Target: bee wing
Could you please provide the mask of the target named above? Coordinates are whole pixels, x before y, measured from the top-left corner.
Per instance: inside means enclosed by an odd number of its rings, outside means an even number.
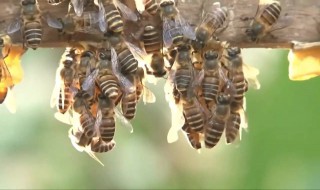
[[[261,86],[259,81],[258,81],[257,77],[259,74],[259,70],[256,68],[247,64],[243,64],[243,70],[244,76],[248,82],[249,84],[249,86],[251,86],[255,89],[260,89],[260,85]]]
[[[7,31],[7,33],[10,34],[17,32],[21,27],[21,21],[20,19],[16,19],[8,26]]]
[[[97,112],[96,121],[95,122],[94,129],[98,132],[99,132],[99,128],[101,124],[102,120],[102,113],[100,108]],[[99,133],[98,136],[100,135]]]
[[[144,57],[148,56],[147,55],[147,54],[144,48],[141,48],[127,41],[125,41],[126,44],[130,51],[136,59],[140,62],[145,62],[144,59]]]
[[[103,2],[99,2],[98,6],[99,8],[98,16],[99,18],[99,27],[102,32],[105,32],[107,28],[107,24],[105,16],[105,9],[102,3]]]
[[[117,120],[118,118],[121,124],[122,125],[129,129],[131,134],[132,132],[133,134],[133,127],[131,123],[124,117],[119,108],[118,106],[116,109],[114,109],[116,117]]]
[[[44,16],[46,19],[48,26],[54,28],[58,29],[62,29],[63,28],[63,24],[56,18],[51,15],[50,13],[46,13],[45,15],[44,13]]]
[[[87,76],[82,85],[82,89],[86,91],[87,91],[92,88],[95,83],[95,81],[99,73],[99,69],[95,69],[94,71]]]
[[[224,72],[222,68],[219,68],[219,76],[223,81],[225,83],[226,89],[230,94],[236,94],[236,89],[234,85],[231,80],[227,77],[226,73]]]
[[[59,121],[68,125],[73,125],[73,118],[70,113],[71,112],[66,112],[65,114],[59,113],[61,112],[56,112],[54,115],[55,118]]]
[[[7,89],[7,93],[6,97],[4,101],[5,106],[6,106],[10,113],[16,113],[16,101],[13,91],[8,87]]]
[[[116,6],[118,7],[122,14],[125,19],[128,20],[135,21],[135,23],[138,19],[137,15],[129,8],[124,4],[122,3],[118,0],[115,0],[113,1]]]
[[[77,16],[80,17],[82,15],[84,7],[84,0],[71,0],[71,3],[74,8],[74,10]]]
[[[133,83],[128,80],[120,71],[119,65],[118,62],[117,54],[114,48],[111,48],[111,56],[112,68],[113,72],[118,79],[123,89],[128,92],[131,93],[135,91],[135,87]]]
[[[165,48],[169,48],[172,44],[173,40],[172,39],[172,35],[171,37],[170,32],[172,29],[171,30],[172,26],[172,21],[171,21],[167,18],[163,18],[163,44]]]
[[[182,30],[183,35],[187,38],[193,40],[197,39],[196,38],[195,32],[194,28],[190,26],[190,25],[181,15],[177,15],[176,20],[176,22],[179,22],[179,24]]]

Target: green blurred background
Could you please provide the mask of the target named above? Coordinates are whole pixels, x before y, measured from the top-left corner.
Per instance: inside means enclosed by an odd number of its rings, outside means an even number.
[[[244,50],[244,58],[245,62],[260,69],[259,79],[262,86],[260,90],[250,89],[247,95],[247,115],[249,123],[248,133],[244,132],[242,141],[234,145],[225,145],[224,138],[213,150],[204,150],[199,154],[191,148],[182,134],[178,142],[171,144],[166,143],[166,136],[170,126],[170,112],[168,104],[165,102],[163,88],[164,81],[159,82],[157,86],[149,85],[157,97],[157,103],[147,105],[139,104],[137,115],[133,122],[134,128],[134,133],[130,134],[126,127],[117,126],[116,138],[117,146],[113,151],[99,156],[105,165],[104,168],[84,153],[77,152],[72,146],[67,135],[68,126],[55,120],[53,116],[55,109],[51,109],[49,105],[50,98],[54,84],[56,68],[63,50],[41,49],[35,51],[30,50],[24,56],[22,62],[25,74],[23,82],[16,86],[14,90],[18,106],[17,114],[10,114],[2,104],[0,110],[0,188],[75,188],[79,189],[96,188],[153,188],[181,188],[185,189],[198,188],[291,188],[299,188],[303,189],[320,188],[320,154],[319,149],[320,137],[320,101],[319,78],[301,82],[293,82],[288,79],[288,72],[287,51],[259,49]]]

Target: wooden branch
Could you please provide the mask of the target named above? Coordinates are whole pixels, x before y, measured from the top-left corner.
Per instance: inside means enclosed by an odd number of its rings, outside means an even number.
[[[227,6],[231,15],[228,26],[222,33],[218,34],[219,39],[223,41],[227,41],[234,45],[244,48],[254,48],[258,47],[271,48],[292,48],[293,44],[292,41],[297,41],[303,43],[317,42],[320,41],[320,1],[314,0],[280,0],[282,7],[282,12],[278,22],[274,28],[283,28],[272,32],[272,35],[267,36],[258,43],[251,42],[244,32],[248,27],[250,20],[245,22],[242,18],[249,18],[255,15],[260,0],[219,0],[221,6]],[[95,32],[77,32],[73,35],[61,35],[57,29],[50,28],[42,19],[44,35],[40,47],[64,47],[79,41],[98,42],[102,40],[103,34]],[[177,5],[182,16],[188,20],[191,24],[195,26],[201,22],[201,15],[203,11],[209,11],[211,6],[217,0],[177,0]],[[0,13],[0,32],[5,33],[7,26],[16,18],[20,16],[20,0],[1,0],[0,5],[3,9]],[[159,17],[153,17],[142,15],[140,21],[136,23],[129,21],[125,22],[125,35],[130,38],[132,34],[138,38],[141,36],[141,28],[147,23],[155,23],[161,22]],[[49,12],[57,17],[62,17],[67,14],[68,4],[68,0],[57,6],[48,5],[47,0],[38,0],[39,6],[42,13]],[[21,44],[23,41],[21,32],[15,32],[11,37],[13,44]],[[121,0],[125,3],[133,10],[135,5],[133,0]],[[85,9],[85,11],[92,10],[96,10],[96,7],[91,3]]]

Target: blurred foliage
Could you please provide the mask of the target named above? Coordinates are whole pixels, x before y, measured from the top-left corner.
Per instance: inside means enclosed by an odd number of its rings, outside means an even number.
[[[0,188],[40,188],[61,189],[116,188],[120,189],[131,188],[181,188],[185,189],[200,188],[238,188],[297,188],[301,189],[320,188],[318,177],[320,173],[320,167],[318,163],[320,159],[319,144],[320,124],[320,103],[319,78],[301,82],[293,82],[289,80],[288,73],[287,50],[244,50],[244,58],[247,63],[260,69],[260,80],[262,87],[259,91],[250,89],[247,95],[247,115],[249,123],[248,133],[244,131],[242,141],[234,145],[225,145],[224,138],[213,150],[203,150],[200,155],[188,145],[186,139],[181,135],[178,142],[171,144],[166,143],[166,137],[170,124],[170,110],[164,98],[163,88],[164,80],[160,81],[157,86],[149,85],[150,89],[154,91],[157,97],[156,104],[143,105],[141,102],[138,107],[138,112],[133,122],[134,130],[133,135],[123,126],[117,126],[116,139],[117,145],[113,151],[99,156],[106,166],[101,166],[86,154],[78,152],[73,148],[67,136],[68,126],[55,120],[53,116],[55,109],[50,109],[49,102],[54,83],[56,67],[63,50],[41,49],[35,51],[29,50],[23,57],[22,64],[25,74],[23,82],[14,88],[18,107],[17,113],[13,115],[8,112],[4,106],[0,106]]]

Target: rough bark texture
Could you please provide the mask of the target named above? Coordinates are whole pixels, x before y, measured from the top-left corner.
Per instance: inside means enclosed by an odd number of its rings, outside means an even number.
[[[282,12],[279,20],[274,28],[283,28],[278,30],[273,31],[271,35],[264,38],[258,43],[254,43],[250,41],[244,32],[250,21],[244,21],[240,18],[250,17],[254,17],[260,0],[219,0],[222,6],[227,6],[231,15],[229,25],[219,36],[220,40],[227,41],[234,45],[245,48],[259,47],[280,48],[292,48],[292,41],[297,41],[302,43],[317,42],[320,40],[320,1],[316,0],[280,0],[282,7]],[[87,33],[78,32],[73,35],[62,35],[55,29],[49,27],[43,18],[44,36],[40,47],[64,47],[73,42],[82,41],[100,41],[103,35],[92,32]],[[177,0],[177,5],[181,13],[191,24],[196,25],[201,21],[201,15],[203,11],[210,11],[211,4],[217,0]],[[7,26],[16,18],[20,16],[20,0],[1,0],[0,5],[2,9],[0,12],[0,32],[5,33]],[[56,17],[62,17],[67,14],[68,4],[68,0],[57,6],[48,5],[47,0],[38,0],[40,9],[44,13],[48,11]],[[159,18],[153,19],[143,17],[142,21],[136,23],[126,22],[126,29],[125,34],[129,36],[132,32],[137,36],[142,35],[138,32],[146,22],[159,22]],[[16,32],[11,36],[13,44],[20,44],[24,41],[20,32]],[[131,8],[134,9],[135,5],[133,0],[121,0]],[[97,9],[90,3],[86,10],[92,10]]]

